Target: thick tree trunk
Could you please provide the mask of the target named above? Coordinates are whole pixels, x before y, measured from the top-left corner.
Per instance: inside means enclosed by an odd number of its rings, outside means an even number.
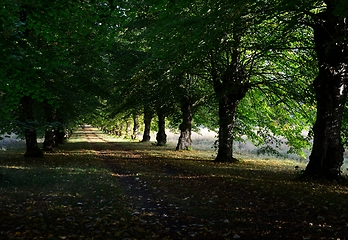
[[[165,116],[162,110],[161,109],[157,111],[158,119],[158,132],[156,136],[157,144],[157,146],[162,146],[166,145],[167,141],[167,136],[165,132]]]
[[[182,122],[180,125],[180,135],[176,149],[177,150],[187,150],[191,149],[192,143],[191,135],[192,125],[192,104],[188,98],[184,98],[181,109],[182,113]]]
[[[240,100],[244,97],[247,92],[249,88],[246,77],[246,75],[242,67],[238,65],[238,52],[239,51],[235,50],[232,56],[232,64],[218,77],[213,65],[212,71],[212,75],[214,82],[214,90],[218,100],[219,104],[219,126],[218,149],[218,153],[215,159],[216,162],[234,162],[239,161],[233,157],[233,146],[234,132],[237,108]]]
[[[38,147],[36,130],[34,125],[33,124],[34,120],[33,109],[33,101],[31,97],[32,96],[26,96],[21,99],[21,104],[23,117],[22,118],[25,123],[26,124],[24,134],[25,132],[26,147],[26,151],[24,155],[26,157],[43,157],[43,153],[41,149]]]
[[[344,107],[347,95],[347,75],[348,51],[347,42],[343,42],[347,34],[346,30],[347,26],[344,20],[332,15],[331,11],[332,9],[329,4],[327,12],[321,14],[314,28],[314,36],[318,58],[319,69],[319,73],[313,84],[315,89],[317,104],[317,111],[316,122],[313,128],[314,138],[310,160],[304,172],[305,177],[311,177],[331,179],[336,179],[340,177],[340,168],[343,163],[343,156],[344,148],[341,139],[341,126]]]
[[[224,96],[219,99],[219,129],[218,142],[219,144],[218,153],[215,159],[216,162],[234,162],[239,161],[233,157],[233,147],[234,131],[236,115],[236,111],[238,106],[239,100],[235,99],[230,96]]]
[[[151,122],[153,117],[153,113],[150,111],[145,110],[144,115],[144,131],[143,135],[142,142],[146,142],[150,141],[151,137],[150,135],[151,133]]]
[[[29,129],[25,130],[26,147],[26,151],[24,155],[26,157],[30,157],[39,158],[43,157],[43,153],[41,149],[38,147],[37,140],[37,136],[36,131],[34,128],[30,127]]]
[[[22,119],[21,119],[25,124],[25,128],[24,132],[26,141],[26,151],[24,155],[26,157],[43,157],[43,153],[41,149],[38,147],[37,140],[37,136],[35,126],[33,126],[34,119],[33,108],[33,100],[31,96],[25,96],[21,98],[20,105],[21,103]],[[25,23],[27,22],[27,9],[24,7],[21,8],[20,17],[20,22]],[[19,40],[19,45],[24,47],[27,43],[22,39],[26,39],[28,38],[30,33],[30,29],[26,28],[24,32],[24,38]]]
[[[315,81],[317,97],[317,113],[316,122],[313,129],[314,137],[313,145],[311,154],[309,158],[310,160],[304,172],[304,176],[309,176],[330,179],[337,179],[340,175],[340,168],[343,163],[343,154],[344,150],[340,135],[341,129],[343,110],[347,93],[347,88],[344,84],[339,87],[332,83],[336,81],[333,79],[329,80],[328,76],[325,77],[326,80],[319,86],[318,82],[321,77],[321,72]],[[340,94],[340,87],[342,91]]]

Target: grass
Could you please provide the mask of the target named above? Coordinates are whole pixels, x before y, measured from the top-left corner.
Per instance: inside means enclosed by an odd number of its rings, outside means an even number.
[[[0,210],[0,239],[231,239],[239,237],[244,239],[343,239],[348,235],[347,206],[347,197],[348,189],[346,185],[326,182],[303,182],[296,179],[301,173],[294,166],[304,169],[305,164],[290,160],[264,159],[251,159],[242,155],[238,164],[219,164],[212,162],[214,152],[205,150],[174,151],[173,146],[157,147],[149,143],[121,140],[102,134],[94,129],[98,135],[88,134],[88,140],[94,144],[87,143],[84,132],[76,132],[67,144],[61,145],[54,153],[47,153],[43,159],[23,159],[23,148],[10,148],[6,151],[0,152]]]
[[[0,221],[2,225],[0,231],[0,238],[17,239],[69,239],[91,235],[98,237],[102,232],[102,236],[112,238],[119,232],[117,224],[122,225],[122,218],[128,216],[121,199],[121,193],[119,189],[117,180],[111,176],[109,172],[92,151],[86,149],[86,143],[73,143],[76,139],[71,139],[71,143],[61,146],[57,152],[49,153],[42,159],[24,159],[22,153],[23,149],[18,149],[1,153],[0,168],[1,179],[0,184],[1,195],[0,200]]]

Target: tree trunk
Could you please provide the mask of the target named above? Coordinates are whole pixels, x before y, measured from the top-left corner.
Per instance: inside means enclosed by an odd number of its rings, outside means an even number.
[[[219,103],[219,126],[218,149],[218,153],[215,159],[216,162],[234,162],[239,161],[233,157],[233,144],[236,113],[239,102],[245,95],[249,88],[245,71],[239,62],[239,55],[238,48],[234,47],[231,59],[232,59],[229,65],[219,76],[215,66],[214,61],[212,61],[212,77],[214,84],[214,90]],[[238,39],[236,36],[236,47],[238,44]]]
[[[133,140],[137,139],[139,127],[139,120],[137,115],[135,114],[133,114],[133,131],[132,138]]]
[[[124,129],[124,123],[121,123],[115,127],[119,130],[118,131],[117,136],[120,137],[122,137],[123,127]]]
[[[131,124],[128,119],[127,121],[126,119],[126,131],[125,138],[130,138],[131,136]]]
[[[167,136],[165,132],[165,116],[162,110],[161,109],[157,111],[158,119],[158,132],[156,136],[157,144],[157,146],[162,146],[166,145],[167,141]]]
[[[25,124],[25,128],[24,132],[26,141],[26,151],[24,155],[26,157],[43,157],[43,151],[38,147],[36,130],[34,125],[33,100],[31,96],[22,97],[20,102],[22,114],[22,120]],[[28,44],[22,39],[28,39],[30,33],[30,29],[26,28],[24,32],[23,38],[19,40],[19,45],[23,47]],[[20,14],[20,22],[25,23],[27,22],[27,9],[22,6]]]
[[[46,151],[53,151],[53,149],[55,145],[54,136],[54,132],[52,128],[48,128],[45,133],[45,138],[43,144],[43,150]]]
[[[151,122],[153,117],[153,113],[152,112],[145,109],[144,116],[144,131],[143,135],[142,142],[146,142],[150,141],[151,137],[150,135],[151,133]]]
[[[34,128],[30,127],[30,128],[25,130],[26,147],[26,151],[24,155],[26,157],[40,158],[43,157],[43,153],[41,149],[38,147],[37,140],[37,136],[36,131]]]
[[[60,123],[58,127],[56,128],[58,129],[54,129],[55,142],[55,146],[58,146],[58,144],[63,144],[65,142],[66,138],[66,130],[61,120]]]
[[[26,151],[24,155],[26,157],[43,157],[43,153],[41,149],[38,147],[36,130],[34,124],[33,103],[31,96],[24,96],[26,97],[22,97],[21,102],[22,112],[23,116],[22,119],[25,123],[25,129],[24,134],[25,132],[26,147]]]
[[[182,122],[180,125],[180,135],[176,149],[177,150],[187,150],[191,149],[192,143],[191,135],[192,125],[192,104],[189,99],[188,97],[183,100],[183,101],[181,109],[182,113]]]
[[[49,125],[46,130],[45,134],[45,138],[43,144],[43,150],[46,151],[53,151],[53,149],[56,145],[55,140],[55,136],[53,127],[51,125],[55,120],[55,110],[53,110],[51,106],[48,105],[48,103],[45,103],[45,109],[48,115],[47,118],[47,122]]]
[[[347,26],[344,20],[332,15],[332,6],[328,5],[326,12],[322,13],[318,19],[314,29],[314,37],[318,59],[319,73],[313,84],[315,89],[317,104],[317,109],[316,122],[313,128],[314,136],[312,151],[309,160],[310,160],[304,172],[305,177],[311,177],[331,179],[338,179],[341,173],[340,169],[343,163],[343,156],[344,148],[341,139],[341,129],[343,112],[347,94],[347,74],[348,50],[347,43],[342,40],[347,35],[346,30]]]
[[[233,148],[234,130],[236,115],[236,111],[238,106],[239,100],[234,98],[230,96],[224,96],[219,99],[219,128],[218,141],[219,145],[218,149],[218,153],[215,159],[216,162],[234,162],[239,161],[233,157]]]

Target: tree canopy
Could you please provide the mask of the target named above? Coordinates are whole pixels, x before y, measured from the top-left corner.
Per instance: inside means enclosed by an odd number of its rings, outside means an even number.
[[[134,127],[140,114],[149,125],[153,116],[160,121],[158,128],[163,128],[166,121],[172,126],[178,127],[181,133],[176,149],[189,149],[191,145],[191,130],[196,126],[204,126],[219,132],[217,162],[237,162],[233,155],[233,142],[245,136],[256,144],[271,152],[277,151],[272,143],[282,141],[289,145],[291,151],[304,156],[303,149],[312,147],[311,139],[315,137],[309,166],[305,173],[309,176],[339,177],[343,158],[343,150],[341,129],[346,130],[344,110],[347,86],[346,77],[346,51],[347,31],[345,18],[348,12],[343,0],[309,1],[246,0],[226,1],[217,0],[163,1],[154,0],[142,1],[105,1],[101,0],[73,1],[41,1],[35,0],[17,1],[5,0],[0,7],[0,48],[2,56],[0,74],[0,128],[2,133],[15,131],[26,136],[28,155],[37,151],[36,132],[49,134],[57,128],[76,125],[88,121],[102,127],[115,128],[120,119],[134,119]],[[164,131],[157,136],[166,137]],[[165,139],[156,139],[165,143]],[[329,155],[335,155],[331,161]]]

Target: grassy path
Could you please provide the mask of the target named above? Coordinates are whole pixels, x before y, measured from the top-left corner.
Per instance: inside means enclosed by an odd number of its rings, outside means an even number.
[[[68,143],[61,146],[54,153],[47,153],[44,159],[24,159],[22,155],[23,149],[0,152],[0,239],[239,239],[348,239],[348,227],[347,186],[327,183],[307,183],[296,180],[297,172],[294,167],[297,163],[288,161],[264,160],[244,160],[237,164],[217,164],[210,161],[211,153],[199,151],[175,151],[165,147],[161,148],[145,143],[122,141],[103,134],[95,129],[86,128],[75,133]]]

